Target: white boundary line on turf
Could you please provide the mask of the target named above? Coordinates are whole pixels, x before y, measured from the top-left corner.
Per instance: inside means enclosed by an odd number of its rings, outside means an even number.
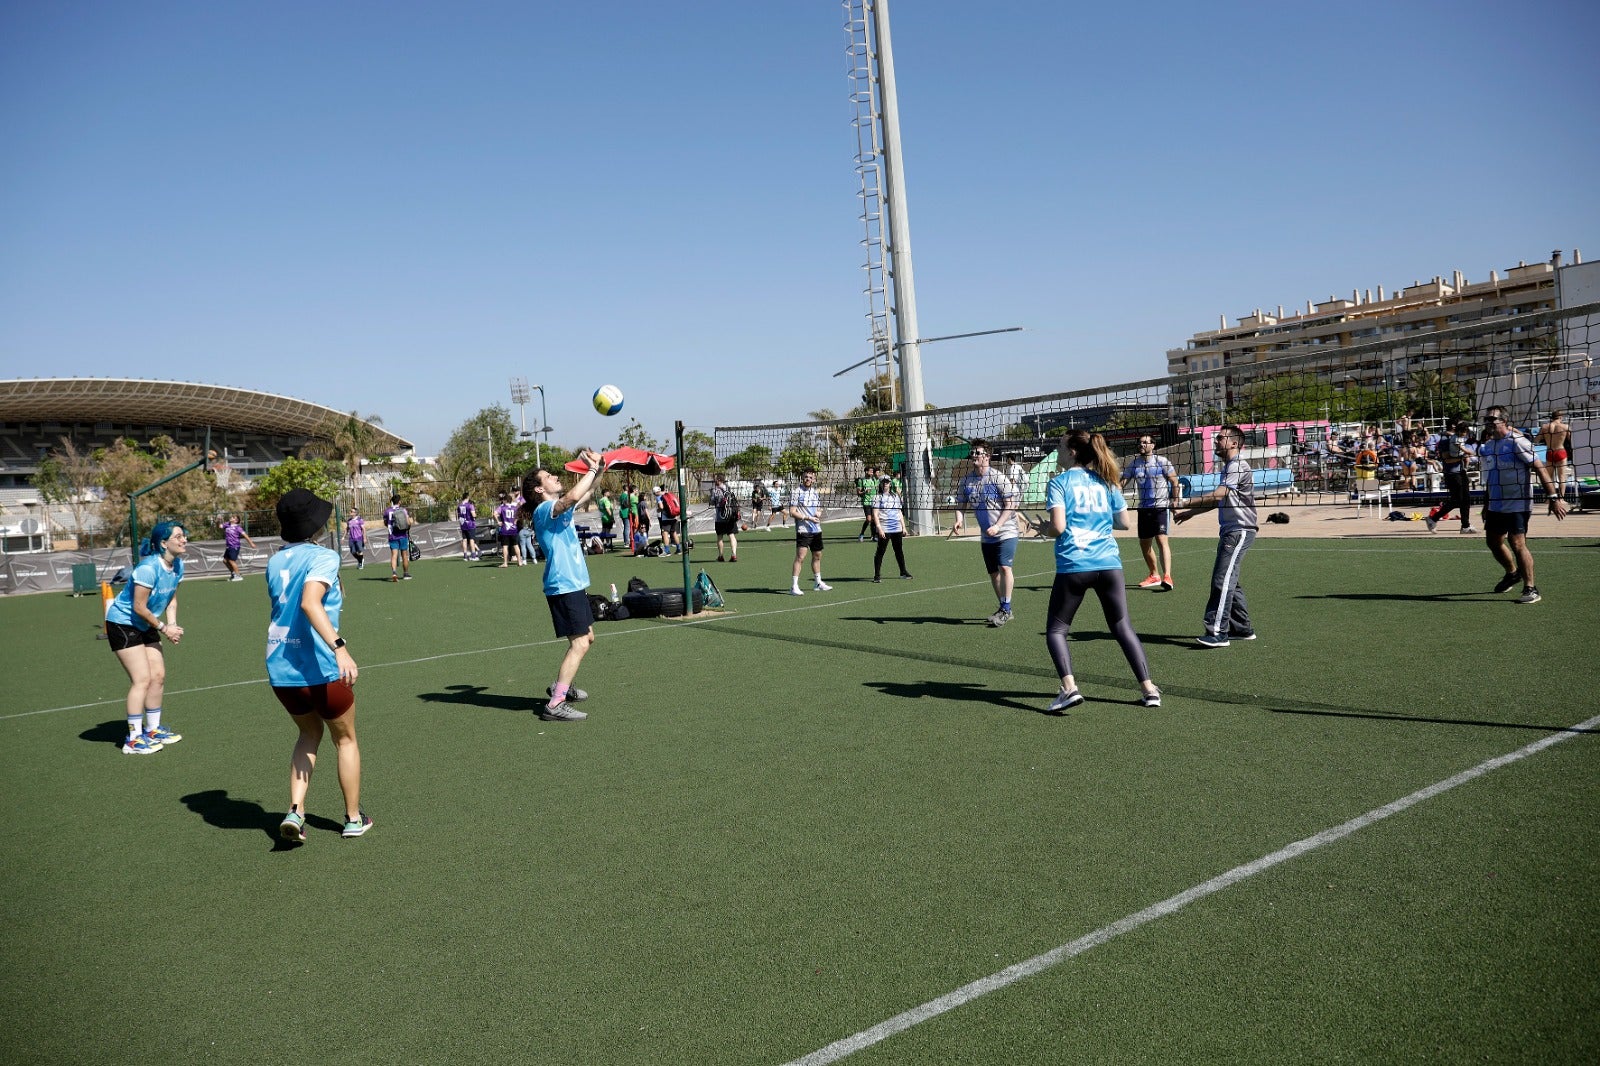
[[[988,580],[945,586],[930,586],[906,589],[882,595],[840,599],[829,599],[759,612],[720,615],[701,619],[693,619],[673,625],[646,625],[607,634],[607,640],[613,640],[634,635],[671,631],[679,626],[713,624],[717,622],[749,619],[884,600],[912,595],[988,585]],[[564,637],[491,648],[479,648],[390,662],[372,664],[359,667],[363,671],[414,665],[434,661],[480,654],[492,654],[566,643]],[[32,716],[121,704],[125,702],[124,696],[74,705],[67,705],[0,715],[0,722]],[[250,685],[266,684],[266,678],[258,678],[185,689],[167,689],[167,696],[188,695]]]
[[[935,999],[790,1062],[784,1066],[825,1066],[981,997],[1056,966],[1109,941],[1283,863],[1337,841],[1458,786],[1600,726],[1599,715],[1508,753],[1488,760],[1343,823],[1300,840],[1193,887],[1063,945],[968,984]]]

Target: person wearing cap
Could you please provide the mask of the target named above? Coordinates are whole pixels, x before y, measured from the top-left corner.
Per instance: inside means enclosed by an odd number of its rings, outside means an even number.
[[[355,726],[354,686],[359,670],[338,630],[343,600],[338,553],[313,542],[329,521],[334,505],[301,487],[284,494],[275,507],[285,546],[268,560],[267,573],[270,609],[266,658],[269,686],[299,730],[291,755],[290,804],[278,830],[281,838],[293,844],[306,841],[305,801],[324,730],[333,734],[338,778],[345,805],[343,838],[364,836],[374,822],[360,807],[361,761]]]
[[[568,722],[584,720],[588,715],[572,706],[587,699],[588,694],[574,685],[577,671],[594,640],[593,615],[587,592],[591,580],[583,550],[574,526],[576,511],[591,497],[598,475],[604,471],[601,455],[584,448],[577,458],[589,467],[570,490],[564,490],[557,474],[541,466],[527,474],[522,481],[523,496],[532,510],[532,522],[539,550],[544,558],[543,589],[557,636],[566,638],[570,644],[560,663],[556,680],[547,690],[549,700],[539,716],[545,721]]]
[[[390,500],[390,506],[383,511],[384,523],[388,529],[388,544],[391,554],[391,582],[401,580],[399,575],[402,571],[404,580],[412,580],[409,571],[409,539],[410,515],[401,504],[399,494],[392,494]],[[403,515],[404,528],[396,530],[396,515]]]
[[[909,579],[913,576],[907,571],[903,551],[904,526],[903,515],[903,503],[899,494],[894,491],[892,478],[883,475],[879,480],[876,493],[871,497],[873,530],[877,544],[874,560],[874,583],[881,582],[881,567],[887,548],[892,544],[901,579]]]
[[[127,737],[121,749],[124,754],[153,754],[182,740],[182,736],[162,726],[162,704],[166,674],[161,638],[177,644],[185,634],[177,619],[177,590],[184,574],[184,557],[188,542],[185,527],[174,521],[158,522],[140,548],[143,556],[119,595],[110,603],[104,623],[108,643],[131,681],[126,700]]]
[[[680,519],[677,511],[681,510],[676,494],[666,487],[658,485],[654,490],[656,502],[658,521],[661,532],[663,555],[669,555],[676,551],[683,551],[679,535]]]

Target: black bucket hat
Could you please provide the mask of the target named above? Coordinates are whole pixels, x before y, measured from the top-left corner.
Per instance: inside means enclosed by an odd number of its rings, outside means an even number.
[[[294,488],[284,495],[276,504],[276,513],[285,542],[293,543],[311,540],[325,527],[333,511],[333,504],[318,497],[306,488]]]

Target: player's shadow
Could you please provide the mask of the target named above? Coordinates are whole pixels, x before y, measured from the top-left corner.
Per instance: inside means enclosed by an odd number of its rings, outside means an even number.
[[[538,713],[548,702],[542,697],[533,697],[521,695],[490,693],[485,686],[471,685],[449,685],[444,692],[426,692],[418,694],[418,698],[426,702],[478,707],[517,712]]]
[[[984,619],[975,619],[929,616],[914,617],[848,616],[841,616],[840,620],[869,622],[881,625],[894,624],[961,626],[988,626]]]
[[[259,803],[230,797],[226,790],[212,789],[191,793],[180,798],[182,803],[194,813],[200,815],[206,824],[223,830],[241,830],[261,832],[272,841],[274,852],[291,850],[296,846],[279,837],[277,828],[282,814],[267,811]],[[342,829],[342,824],[316,815],[307,815],[306,822],[308,828],[338,832]]]
[[[1417,594],[1384,592],[1342,592],[1318,594],[1306,594],[1295,597],[1301,599],[1337,599],[1357,601],[1391,601],[1446,602],[1463,599],[1497,599],[1496,595],[1488,590],[1475,590],[1471,591]]]
[[[931,698],[952,701],[981,703],[987,706],[1002,706],[1054,716],[1047,710],[1049,695],[1037,691],[999,690],[977,683],[924,681],[912,682],[875,681],[864,683],[866,687],[876,689],[885,695],[908,699]]]
[[[94,743],[109,743],[119,745],[128,737],[128,729],[125,720],[119,719],[113,721],[101,723],[90,727],[79,734],[80,739]]]

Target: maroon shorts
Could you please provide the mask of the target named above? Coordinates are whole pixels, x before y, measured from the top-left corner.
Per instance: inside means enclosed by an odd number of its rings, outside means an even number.
[[[290,715],[298,716],[315,713],[325,720],[337,719],[352,708],[354,704],[353,688],[342,679],[311,686],[273,686],[272,691]]]

